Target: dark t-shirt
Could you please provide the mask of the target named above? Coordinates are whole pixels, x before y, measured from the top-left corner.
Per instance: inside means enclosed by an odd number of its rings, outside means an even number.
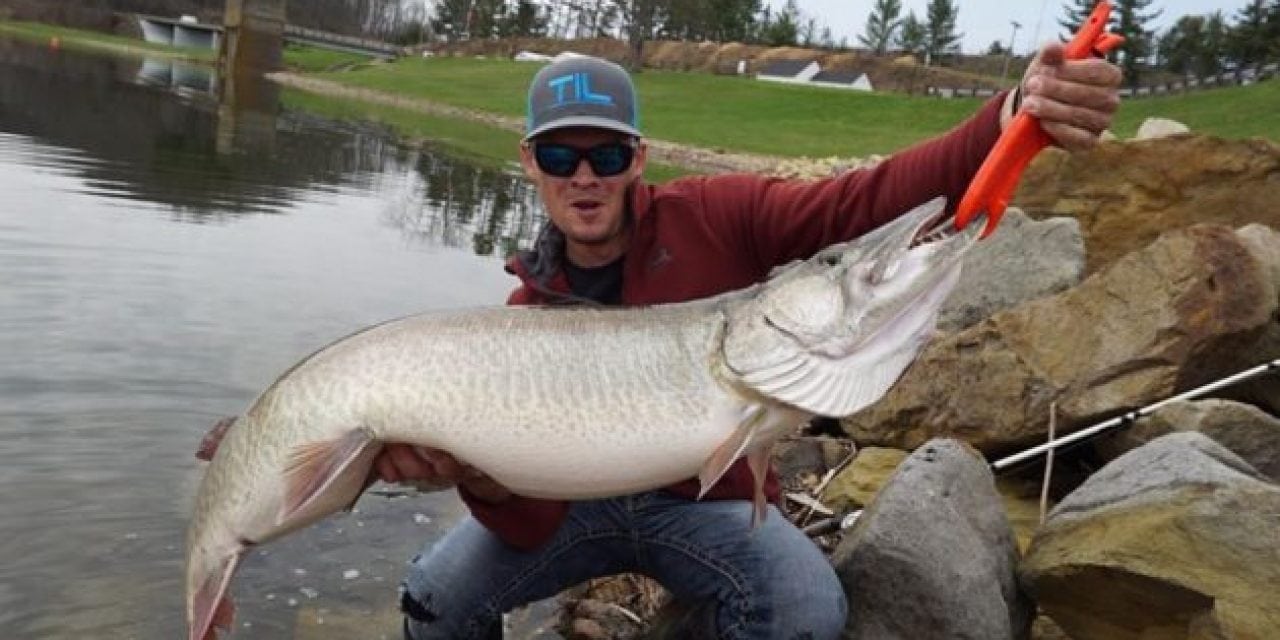
[[[622,303],[623,256],[610,263],[597,267],[585,268],[574,265],[567,260],[563,261],[563,268],[573,294],[578,297],[588,299],[606,305],[616,305]]]

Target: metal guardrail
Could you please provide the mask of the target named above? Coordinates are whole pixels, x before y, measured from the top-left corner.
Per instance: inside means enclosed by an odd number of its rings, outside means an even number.
[[[309,44],[324,45],[353,52],[390,57],[396,57],[402,54],[402,47],[381,41],[349,36],[286,24],[284,30],[286,40]]]
[[[1208,88],[1247,85],[1272,78],[1280,74],[1280,63],[1251,66],[1204,77],[1189,76],[1181,80],[1132,88],[1122,88],[1119,93],[1123,97],[1141,97],[1172,94]]]
[[[192,22],[181,19],[142,14],[135,14],[147,41],[184,46],[199,46],[216,49],[220,38],[225,30],[224,25]],[[400,46],[376,40],[343,35],[294,25],[284,24],[284,36],[287,41],[379,57],[397,57],[403,54]],[[186,34],[207,34],[206,38],[197,42]]]
[[[1135,98],[1183,93],[1194,90],[1251,84],[1280,76],[1280,62],[1255,65],[1204,77],[1189,76],[1181,80],[1137,87],[1126,87],[1119,90],[1120,97]],[[993,96],[999,91],[985,88],[955,88],[932,86],[926,87],[925,95],[943,98],[988,98]]]

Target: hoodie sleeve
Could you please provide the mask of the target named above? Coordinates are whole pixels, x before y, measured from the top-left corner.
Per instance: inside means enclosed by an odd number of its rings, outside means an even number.
[[[952,211],[1001,132],[998,116],[1006,94],[1002,93],[989,101],[974,115],[945,134],[900,151],[874,167],[816,181],[740,176],[708,177],[704,183],[703,202],[710,224],[721,226],[742,251],[758,260],[757,267],[764,271],[776,265],[808,257],[828,245],[852,239],[936,197],[945,196]]]
[[[537,499],[514,495],[508,500],[495,504],[482,501],[460,486],[458,491],[473,517],[505,543],[523,551],[530,551],[543,545],[555,534],[568,511],[568,502]]]

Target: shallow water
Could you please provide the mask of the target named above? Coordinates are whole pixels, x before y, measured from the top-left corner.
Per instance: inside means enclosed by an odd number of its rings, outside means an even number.
[[[165,77],[163,61],[142,62],[45,49],[0,39],[0,510],[0,636],[12,638],[172,638],[184,635],[181,572],[186,519],[201,467],[191,455],[205,430],[219,416],[236,413],[285,368],[319,346],[373,322],[424,310],[500,303],[514,281],[501,270],[502,253],[522,243],[537,223],[528,186],[511,172],[480,168],[438,153],[403,149],[377,128],[337,124],[286,111],[234,114],[219,106],[187,68]],[[460,513],[452,493],[393,499],[366,494],[356,510],[255,551],[233,586],[239,603],[238,638],[322,637],[326,615],[331,628],[345,615],[390,611],[405,561]],[[373,638],[398,628],[386,616],[361,628]]]

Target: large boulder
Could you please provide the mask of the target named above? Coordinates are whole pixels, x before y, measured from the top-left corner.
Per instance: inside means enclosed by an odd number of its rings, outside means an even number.
[[[1088,255],[1088,270],[1091,274],[1120,257],[1151,243],[1162,232],[1199,223],[1214,223],[1235,227],[1254,222],[1280,227],[1280,144],[1262,139],[1226,140],[1200,135],[1186,135],[1139,141],[1100,144],[1088,152],[1068,153],[1053,148],[1041,153],[1024,174],[1013,202],[1035,218],[1069,216],[1080,220]]]
[[[1014,572],[1018,552],[988,465],[975,451],[957,440],[932,440],[906,459],[839,545],[832,558],[850,602],[845,640],[879,640],[887,638],[915,638],[996,640],[1027,637],[1034,608],[1019,590]]]
[[[969,327],[997,312],[1037,298],[1060,292],[1078,284],[1083,277],[1085,261],[1084,244],[1078,222],[1071,218],[1056,218],[1035,222],[1018,208],[1007,209],[996,233],[979,243],[965,257],[959,282],[939,313],[938,329],[950,332]]]
[[[882,400],[841,422],[844,429],[861,444],[913,449],[934,436],[954,434],[986,452],[995,454],[1040,442],[1047,431],[1051,403],[1057,403],[1059,433],[1156,401],[1245,367],[1258,357],[1255,347],[1272,323],[1278,300],[1263,267],[1232,230],[1221,226],[1201,225],[1169,232],[1144,249],[1123,258],[1069,291],[1023,304],[930,344]]]
[[[1280,232],[1261,224],[1254,223],[1239,229],[1237,234],[1255,257],[1261,262],[1269,276],[1269,281],[1280,300]],[[1268,375],[1234,386],[1225,392],[1224,396],[1253,404],[1280,418],[1280,375]],[[1253,364],[1260,364],[1280,357],[1280,318],[1275,318],[1261,342],[1256,346]]]
[[[1035,537],[1019,569],[1022,580],[1045,612],[1075,640],[1149,640],[1274,638],[1280,623],[1280,487],[1265,482],[1247,463],[1200,433],[1180,433],[1162,437],[1111,462],[1055,507]]]

